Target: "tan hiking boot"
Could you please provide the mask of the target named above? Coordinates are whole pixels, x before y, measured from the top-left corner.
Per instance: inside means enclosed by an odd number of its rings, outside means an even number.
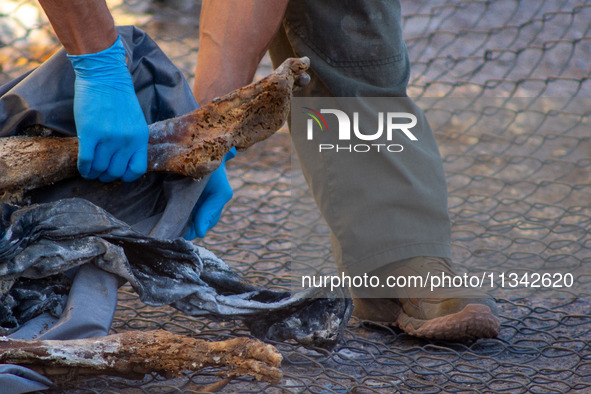
[[[494,301],[487,299],[471,299],[450,298],[446,299],[399,299],[404,309],[398,316],[397,321],[398,325],[402,330],[411,335],[430,339],[454,341],[458,341],[482,338],[492,338],[497,336],[500,328],[500,322],[488,303]]]
[[[407,287],[405,288],[390,289],[395,298],[354,298],[355,308],[353,315],[363,319],[395,323],[404,331],[411,335],[431,339],[456,341],[495,337],[499,334],[500,323],[497,317],[497,309],[494,300],[478,289],[467,288],[437,289],[433,294],[423,288]],[[417,276],[425,277],[444,274],[454,276],[449,260],[441,258],[425,257],[416,257],[391,264],[371,273],[384,280],[389,276],[395,277],[402,276],[406,277]],[[353,298],[357,291],[352,289]]]

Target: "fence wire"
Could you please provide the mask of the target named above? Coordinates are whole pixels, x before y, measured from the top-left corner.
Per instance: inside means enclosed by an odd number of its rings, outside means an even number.
[[[591,283],[591,154],[590,112],[591,84],[591,1],[559,0],[403,0],[403,26],[413,68],[408,92],[425,111],[438,139],[448,180],[454,259],[458,266],[471,271],[516,269],[531,273],[555,268],[576,273],[579,284]],[[352,318],[343,341],[334,352],[322,354],[284,343],[275,344],[284,356],[284,377],[279,386],[256,382],[248,378],[235,379],[224,390],[228,392],[307,392],[318,393],[421,392],[591,392],[591,294],[584,285],[580,291],[497,292],[502,327],[498,338],[459,344],[419,340],[386,325]],[[255,283],[272,288],[285,288],[293,274],[325,266],[328,273],[334,270],[325,222],[319,217],[302,179],[292,168],[289,134],[283,131],[228,163],[230,180],[235,192],[218,226],[201,242]],[[196,56],[199,2],[188,0],[162,1],[108,0],[118,24],[136,24],[149,33],[191,81]],[[59,46],[36,1],[1,1],[0,6],[0,78],[4,83],[43,62]],[[168,307],[156,308],[143,305],[129,287],[122,287],[112,332],[162,328],[176,333],[218,340],[249,334],[239,323],[222,323],[186,316]],[[103,377],[75,383],[61,392],[148,393],[199,392],[201,386],[220,380],[214,368],[169,379],[149,375],[142,381]],[[269,60],[262,61],[259,75],[270,72]]]

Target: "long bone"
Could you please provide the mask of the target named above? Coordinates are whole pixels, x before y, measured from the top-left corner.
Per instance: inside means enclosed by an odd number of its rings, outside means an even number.
[[[305,72],[309,66],[309,58],[292,59],[287,60],[271,74],[259,81],[238,89],[188,114],[154,123],[149,126],[148,171],[175,173],[198,179],[215,170],[220,164],[224,156],[233,146],[240,150],[244,150],[272,135],[283,125],[288,116],[293,85],[305,85],[310,79]],[[0,139],[0,197],[5,193],[18,193],[54,183],[77,175],[78,138],[36,137],[15,136]]]
[[[95,375],[108,375],[132,378],[141,378],[146,374],[154,372],[166,377],[177,376],[185,370],[197,371],[206,367],[221,367],[226,369],[223,374],[230,377],[249,375],[259,380],[275,383],[279,382],[282,376],[280,365],[283,357],[273,346],[252,338],[235,338],[223,341],[211,342],[171,333],[161,330],[144,332],[132,331],[102,337],[71,340],[23,340],[0,337],[0,363],[7,363],[23,365],[42,373],[51,378],[69,381]]]

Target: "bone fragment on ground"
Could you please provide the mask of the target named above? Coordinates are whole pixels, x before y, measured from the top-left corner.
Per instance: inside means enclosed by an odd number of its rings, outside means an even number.
[[[230,377],[251,376],[258,380],[277,383],[282,379],[282,373],[279,368],[283,357],[274,347],[259,340],[247,338],[237,338],[216,342],[211,342],[171,333],[161,330],[143,332],[135,331],[95,338],[71,340],[22,340],[0,337],[0,362],[26,366],[51,378],[67,377],[69,381],[79,378],[102,374],[134,378],[141,378],[146,374],[154,372],[166,377],[177,376],[184,370],[197,371],[206,367],[225,367],[223,374]]]
[[[195,178],[200,178],[216,169],[224,156],[232,147],[244,150],[274,134],[285,122],[289,112],[291,93],[294,86],[307,83],[308,58],[288,59],[270,75],[257,82],[236,90],[186,115],[154,123],[149,126],[150,134],[148,153],[148,171],[175,173]],[[76,164],[78,148],[78,141],[76,137],[63,138],[45,137],[19,137],[0,138],[0,196],[6,192],[19,192],[33,189],[78,175]]]

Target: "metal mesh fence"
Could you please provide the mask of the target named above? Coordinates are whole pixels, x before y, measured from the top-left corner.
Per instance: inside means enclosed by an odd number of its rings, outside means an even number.
[[[470,271],[515,269],[524,274],[553,269],[576,273],[581,284],[591,283],[591,170],[591,136],[589,123],[591,90],[591,1],[577,0],[416,0],[403,2],[403,26],[412,64],[409,94],[424,109],[439,142],[448,181],[454,259],[459,267]],[[317,393],[366,392],[591,392],[591,294],[584,285],[581,290],[501,292],[497,297],[502,325],[499,338],[459,344],[418,340],[387,326],[352,318],[344,339],[333,353],[320,354],[291,344],[275,344],[284,356],[284,378],[279,386],[259,383],[246,378],[233,380],[225,389],[229,392],[313,392]],[[334,271],[326,226],[317,213],[303,181],[291,167],[289,134],[285,130],[228,163],[229,177],[236,194],[216,227],[202,243],[255,283],[272,288],[285,288],[292,273],[322,266]],[[163,1],[116,0],[108,1],[119,24],[137,24],[149,33],[191,81],[197,47],[199,1]],[[0,79],[4,82],[41,63],[58,45],[35,1],[3,1],[0,5]],[[155,308],[142,305],[128,287],[122,288],[113,332],[161,328],[174,332],[218,340],[248,333],[240,324],[215,322],[186,316],[170,308]],[[98,378],[76,383],[68,392],[198,392],[201,386],[219,380],[215,368],[169,380],[149,375],[142,382],[115,378]],[[270,71],[270,63],[264,59],[259,71],[262,76]],[[303,245],[294,259],[293,244]]]

